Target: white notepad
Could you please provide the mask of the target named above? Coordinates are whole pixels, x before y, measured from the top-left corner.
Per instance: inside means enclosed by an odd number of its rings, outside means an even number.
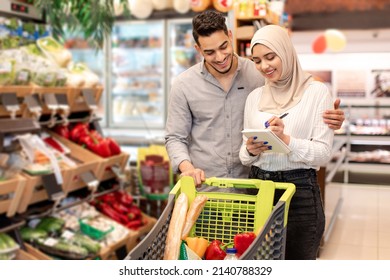
[[[268,144],[266,145],[272,146],[272,150],[269,150],[265,152],[283,153],[287,153],[291,152],[291,149],[277,136],[270,130],[268,129],[246,129],[241,132],[247,137],[252,137],[256,136],[258,138],[253,142],[268,142]]]

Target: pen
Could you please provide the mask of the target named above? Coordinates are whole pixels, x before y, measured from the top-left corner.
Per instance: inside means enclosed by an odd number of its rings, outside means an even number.
[[[283,114],[278,118],[282,119],[288,115],[288,113],[285,113]],[[269,124],[267,120],[265,123],[265,127],[268,128],[269,126]]]
[[[288,113],[285,113],[283,114],[278,118],[282,119],[288,115]]]

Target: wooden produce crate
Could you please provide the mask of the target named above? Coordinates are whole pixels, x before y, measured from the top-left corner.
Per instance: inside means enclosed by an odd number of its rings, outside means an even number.
[[[21,175],[26,179],[26,184],[24,190],[23,196],[19,204],[18,213],[23,213],[27,210],[28,206],[36,203],[44,201],[49,199],[47,192],[42,182],[42,176],[36,175],[36,176],[25,173]],[[69,171],[63,168],[61,172],[64,179],[66,177]],[[65,192],[64,190],[63,188],[63,192]]]
[[[25,249],[26,247],[26,252],[31,256],[38,260],[52,260],[52,258],[41,251],[34,247],[30,244],[26,243],[24,243]]]
[[[38,258],[31,254],[21,249],[19,249],[16,253],[15,261],[16,260],[38,260]]]
[[[122,253],[126,254],[128,249],[127,244],[130,243],[135,243],[136,245],[137,236],[135,232],[129,231],[128,235],[123,238],[116,243],[108,246],[102,247],[102,248],[99,253],[100,258],[104,260],[117,260],[118,258],[117,254],[118,250],[126,250]]]
[[[50,94],[64,94],[66,95],[68,99],[68,104],[69,102],[69,97],[68,97],[71,91],[71,88],[67,87],[48,87],[34,86],[33,90],[33,94],[34,93],[38,94],[42,107],[42,111],[41,114],[44,115],[50,115],[52,112],[48,107],[45,102],[45,96],[43,95]]]
[[[112,225],[114,226],[114,230],[110,233],[107,236],[101,243],[102,248],[99,253],[99,257],[104,260],[112,260],[121,259],[119,255],[123,254],[122,259],[126,256],[127,252],[127,243],[136,243],[137,237],[137,233],[129,229],[108,217],[103,214],[101,214],[105,219],[109,220]],[[112,235],[118,234],[118,231],[121,235],[121,238],[113,242],[109,236]]]
[[[76,162],[77,166],[66,169],[63,177],[64,181],[63,187],[65,194],[82,188],[86,186],[86,183],[81,179],[80,175],[87,172],[91,172],[97,179],[99,174],[98,173],[100,170],[100,165],[103,164],[103,160],[99,157],[89,151],[81,146],[51,131],[46,132],[65,146],[70,149],[70,155],[67,156]]]
[[[81,146],[50,131],[47,132],[57,139],[58,139],[67,146],[73,147],[76,152],[77,149],[77,154],[71,155],[83,162],[94,163],[99,163],[93,167],[93,172],[97,178],[98,181],[103,181],[117,177],[116,174],[112,171],[112,167],[117,166],[120,171],[124,173],[124,170],[129,159],[129,154],[124,152],[107,158],[104,158]],[[80,174],[83,172],[77,172]]]
[[[0,86],[0,94],[5,93],[15,93],[18,98],[23,98],[27,95],[31,95],[33,91],[33,87],[29,85],[25,86],[14,86],[11,85],[7,86]],[[16,117],[21,117],[27,109],[26,105],[22,102],[19,104],[20,108],[16,113]],[[2,104],[0,107],[0,117],[10,117],[10,112],[6,110],[4,106]]]
[[[117,166],[123,174],[130,155],[124,152],[121,152],[121,154],[115,155],[108,158],[103,158],[99,156],[94,154],[94,155],[99,157],[102,161],[98,171],[97,172],[97,176],[100,181],[103,181],[117,177],[116,176],[116,174],[112,171],[112,167]]]
[[[131,239],[128,239],[127,243],[126,244],[127,251],[130,252],[143,238],[145,236],[152,230],[155,225],[157,221],[157,219],[147,215],[144,213],[142,213],[143,218],[147,220],[147,224],[144,226],[135,231],[131,230],[134,234],[135,238]]]
[[[48,196],[46,191],[42,184],[42,177],[40,176],[33,176],[25,173],[25,174],[21,175],[26,179],[26,183],[24,191],[23,196],[19,205],[18,209],[18,213],[24,213],[29,205],[32,204],[43,201],[48,199]]]
[[[13,216],[17,211],[23,195],[26,183],[26,179],[20,175],[18,175],[14,178],[10,179],[0,182],[0,214],[6,213],[6,216],[9,217]]]
[[[72,112],[80,112],[89,111],[90,109],[87,102],[84,97],[83,92],[84,90],[91,91],[95,102],[98,105],[102,96],[103,88],[102,86],[96,86],[98,87],[88,88],[70,88],[70,89],[68,93],[68,101]]]

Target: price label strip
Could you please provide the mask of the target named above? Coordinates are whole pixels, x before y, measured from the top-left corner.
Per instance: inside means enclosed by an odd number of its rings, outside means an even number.
[[[42,175],[42,182],[43,186],[44,186],[49,198],[54,201],[59,201],[66,197],[65,196],[64,192],[63,192],[61,184],[58,184],[57,180],[53,172],[52,174]]]
[[[48,127],[52,127],[56,124],[56,120],[55,116],[57,111],[59,108],[59,106],[56,98],[54,93],[47,93],[49,94],[44,94],[44,102],[51,112],[50,120],[48,126]]]
[[[24,99],[24,103],[26,104],[29,111],[34,115],[38,121],[42,113],[42,108],[40,105],[36,95],[27,95]]]
[[[68,100],[67,95],[63,93],[57,93],[55,95],[59,109],[62,110],[62,113],[60,114],[64,122],[63,124],[67,126],[69,122],[68,117],[70,113],[70,108]]]
[[[21,109],[17,98],[16,93],[4,93],[2,94],[1,95],[1,100],[3,105],[8,112],[10,112],[11,119],[15,119],[16,117],[16,112]]]
[[[96,191],[98,186],[99,186],[99,182],[92,172],[88,171],[81,174],[80,175],[81,180],[93,191]]]

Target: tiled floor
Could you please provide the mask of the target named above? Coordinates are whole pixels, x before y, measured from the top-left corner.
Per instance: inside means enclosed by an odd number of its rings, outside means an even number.
[[[339,196],[342,200],[340,211],[335,216],[333,229],[326,236],[325,241],[320,251],[319,259],[328,260],[390,260],[390,186],[346,184],[333,183],[326,186],[325,203],[325,210],[327,218],[327,228],[329,228],[332,213],[336,206]]]

